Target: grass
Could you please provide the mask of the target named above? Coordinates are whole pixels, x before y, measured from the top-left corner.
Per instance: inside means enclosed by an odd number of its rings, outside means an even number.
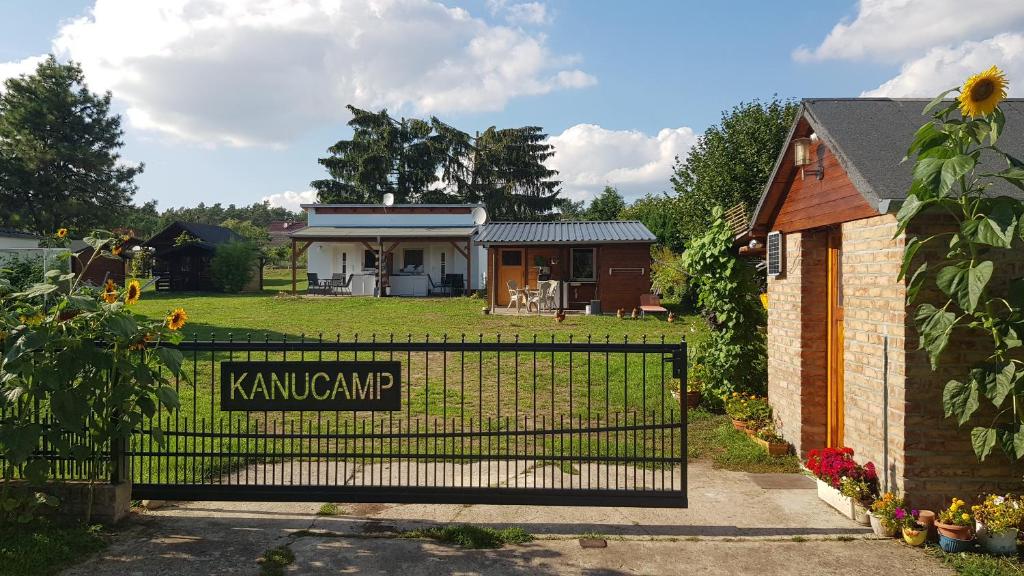
[[[403,532],[401,536],[407,538],[427,538],[472,549],[490,549],[499,548],[509,544],[523,544],[531,541],[535,538],[520,527],[510,527],[502,529],[464,525],[447,525]]]
[[[281,546],[267,550],[260,560],[260,572],[261,576],[283,576],[285,572],[286,567],[295,561],[295,557],[293,551],[287,546]]]
[[[956,553],[945,553],[939,548],[929,546],[928,553],[937,558],[944,564],[962,576],[1024,576],[1024,564],[1019,557],[999,557],[981,553],[970,552]]]
[[[106,548],[107,543],[98,526],[89,526],[77,525],[63,526],[44,520],[38,520],[29,525],[14,525],[0,526],[0,576],[40,576],[56,574],[63,568],[80,561],[85,557]]]
[[[709,458],[717,468],[755,473],[796,473],[800,471],[800,463],[796,456],[792,455],[777,457],[770,456],[759,446],[750,440],[745,433],[735,430],[727,416],[711,414],[702,410],[694,410],[689,413],[688,442],[687,451],[688,459]]]
[[[342,509],[338,505],[334,503],[326,503],[321,505],[317,512],[317,515],[322,516],[336,516],[342,513]]]

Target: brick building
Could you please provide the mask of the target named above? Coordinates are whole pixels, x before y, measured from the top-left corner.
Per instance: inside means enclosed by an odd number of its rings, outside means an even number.
[[[750,240],[769,245],[768,387],[779,430],[801,454],[820,446],[850,446],[860,461],[875,461],[885,484],[904,493],[915,506],[936,506],[953,495],[968,498],[983,492],[1021,490],[1022,469],[998,452],[979,464],[971,447],[969,431],[973,421],[960,428],[943,414],[942,393],[945,382],[963,372],[977,346],[966,340],[952,343],[939,372],[931,371],[926,354],[919,350],[911,310],[905,305],[906,283],[897,279],[906,238],[944,229],[941,215],[924,214],[905,233],[897,233],[896,214],[911,186],[913,161],[900,163],[916,130],[927,120],[920,113],[927,101],[882,99],[805,99],[746,233],[740,236],[741,252],[756,252]],[[1024,153],[1024,100],[1007,100],[1003,106],[1009,130],[999,141],[1002,148],[1019,157]],[[1002,267],[1020,270],[1022,262]],[[1015,195],[1012,188],[998,191]]]

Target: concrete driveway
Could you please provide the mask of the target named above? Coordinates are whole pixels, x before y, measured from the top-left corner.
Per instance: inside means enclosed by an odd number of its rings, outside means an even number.
[[[843,574],[911,572],[952,575],[929,557],[898,542],[873,539],[869,530],[840,516],[817,498],[813,481],[800,475],[755,475],[711,469],[709,464],[690,463],[689,509],[596,508],[453,505],[341,505],[342,516],[318,517],[319,503],[247,503],[183,502],[136,514],[119,531],[112,546],[101,555],[65,572],[67,576],[229,574],[259,574],[257,560],[268,549],[286,545],[296,555],[286,574],[579,574]],[[468,550],[428,540],[397,537],[401,531],[451,523],[496,527],[519,526],[537,537],[533,542],[494,550]],[[582,548],[579,535],[600,535],[608,542],[605,548]]]

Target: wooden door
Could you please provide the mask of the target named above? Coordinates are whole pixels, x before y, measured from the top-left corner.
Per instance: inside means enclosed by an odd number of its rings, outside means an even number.
[[[828,308],[827,321],[828,362],[827,395],[827,439],[829,447],[842,447],[844,443],[844,322],[842,252],[842,237],[840,228],[834,227],[829,230],[827,256],[827,304]]]
[[[520,288],[524,287],[525,270],[524,265],[524,253],[523,249],[500,249],[497,262],[498,270],[497,277],[498,281],[495,286],[496,296],[496,301],[499,306],[507,306],[510,301],[509,294],[507,288],[507,281],[513,281]]]

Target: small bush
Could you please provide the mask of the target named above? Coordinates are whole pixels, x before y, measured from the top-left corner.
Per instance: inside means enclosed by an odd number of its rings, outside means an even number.
[[[214,285],[223,292],[232,293],[238,293],[248,284],[254,274],[258,255],[255,249],[248,242],[231,242],[218,247],[210,265],[211,275]]]
[[[0,277],[6,278],[14,291],[24,291],[35,283],[43,282],[43,270],[42,259],[38,257],[15,255],[8,258],[0,259]]]
[[[407,532],[404,536],[415,538],[430,538],[443,542],[455,544],[467,548],[477,549],[488,548],[500,548],[506,544],[520,544],[532,541],[534,537],[520,527],[511,527],[498,530],[488,527],[481,527],[470,525],[448,525]]]

